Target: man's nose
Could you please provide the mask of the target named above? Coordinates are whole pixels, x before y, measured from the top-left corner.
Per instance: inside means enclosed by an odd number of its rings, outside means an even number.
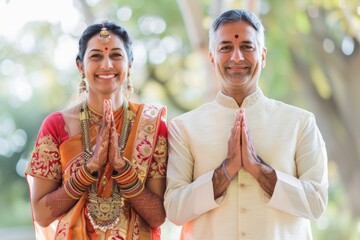
[[[235,62],[238,62],[244,60],[244,56],[240,48],[234,48],[234,50],[232,54],[231,60]]]

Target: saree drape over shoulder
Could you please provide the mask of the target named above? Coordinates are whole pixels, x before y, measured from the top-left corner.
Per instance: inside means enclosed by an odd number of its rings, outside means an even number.
[[[72,124],[80,124],[77,121],[80,108],[78,105],[69,111],[52,113],[45,119],[41,128],[29,163],[25,172],[28,182],[32,185],[32,177],[38,177],[57,182],[62,186],[69,178],[84,162],[81,138],[81,133],[71,134]],[[140,179],[145,183],[150,178],[165,178],[167,161],[167,141],[166,108],[162,106],[144,104],[128,103],[133,116],[132,126],[124,152],[124,157],[130,160],[132,167],[136,169]],[[104,232],[94,228],[88,217],[88,192],[85,192],[75,205],[64,215],[45,229],[34,222],[35,230],[37,239],[77,239],[81,240],[88,239],[160,239],[160,228],[152,229],[137,213],[126,198],[121,197],[121,209],[118,221],[113,229],[109,229]],[[103,188],[100,183],[96,194],[104,199],[112,196],[113,184],[118,184],[111,177],[112,169],[108,165],[99,179],[107,179],[107,183]],[[91,146],[95,145],[97,136],[100,130],[102,121],[101,116],[90,112],[90,136]],[[122,127],[123,112],[120,108],[114,115],[117,130],[119,135]]]

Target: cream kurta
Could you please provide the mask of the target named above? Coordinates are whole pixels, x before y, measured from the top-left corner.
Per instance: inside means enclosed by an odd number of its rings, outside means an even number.
[[[169,157],[167,177],[167,188],[165,196],[165,208],[169,219],[177,225],[183,225],[181,239],[192,240],[217,239],[226,240],[243,239],[266,240],[301,240],[312,239],[309,219],[317,219],[323,214],[327,205],[328,195],[327,155],[323,139],[316,125],[314,115],[304,110],[265,97],[260,89],[246,98],[242,105],[246,113],[246,122],[249,127],[257,153],[266,163],[276,170],[278,180],[272,197],[268,196],[253,177],[242,169],[232,181],[224,195],[214,201],[212,178],[214,171],[227,156],[227,148],[235,116],[239,109],[235,100],[219,92],[214,101],[182,115],[172,120],[169,124]]]

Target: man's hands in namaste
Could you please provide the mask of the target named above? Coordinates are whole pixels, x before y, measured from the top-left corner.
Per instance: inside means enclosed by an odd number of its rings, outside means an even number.
[[[119,140],[114,119],[112,108],[112,104],[110,99],[104,99],[103,106],[103,122],[100,130],[97,137],[96,141],[96,145],[92,156],[88,162],[86,166],[91,173],[100,172],[104,169],[105,165],[110,164],[118,172],[124,165],[125,167],[125,162],[121,155],[120,155],[118,142]]]
[[[232,179],[242,167],[243,168],[255,177],[259,174],[258,169],[258,165],[262,163],[257,156],[256,150],[247,125],[245,119],[245,110],[241,107],[236,116],[234,126],[232,130],[230,138],[228,142],[228,154],[226,163],[229,175]]]

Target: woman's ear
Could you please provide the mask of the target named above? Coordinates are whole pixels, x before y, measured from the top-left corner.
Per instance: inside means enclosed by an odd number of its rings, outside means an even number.
[[[80,73],[83,74],[84,74],[83,63],[78,59],[77,58],[76,63],[77,67]]]

